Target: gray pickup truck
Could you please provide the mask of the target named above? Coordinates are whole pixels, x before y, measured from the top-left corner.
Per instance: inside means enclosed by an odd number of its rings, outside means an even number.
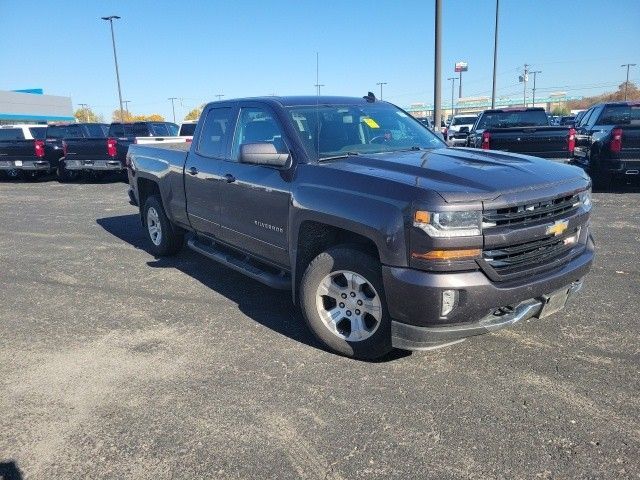
[[[272,97],[212,102],[205,107],[190,144],[156,145],[130,145],[126,161],[132,201],[137,204],[153,255],[174,255],[186,242],[191,249],[274,288],[290,290],[309,328],[325,346],[343,355],[365,359],[381,357],[394,348],[413,350],[428,349],[454,343],[470,336],[487,333],[525,319],[546,317],[563,308],[569,296],[579,290],[595,255],[589,224],[591,204],[590,179],[580,168],[498,151],[452,149],[406,112],[371,95],[361,98],[335,97]]]

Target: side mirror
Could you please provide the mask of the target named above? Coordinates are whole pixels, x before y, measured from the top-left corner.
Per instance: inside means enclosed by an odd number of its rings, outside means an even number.
[[[290,160],[290,153],[279,153],[273,143],[262,142],[260,143],[252,143],[242,144],[240,148],[240,162],[243,163],[281,167],[286,167]]]

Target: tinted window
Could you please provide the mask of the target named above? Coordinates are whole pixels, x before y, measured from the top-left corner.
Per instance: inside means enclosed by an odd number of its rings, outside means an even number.
[[[29,127],[29,132],[30,130],[31,136],[35,139],[44,140],[46,137],[47,127]]]
[[[179,128],[177,124],[173,123],[168,123],[164,124],[166,125],[169,131],[169,135],[172,136],[177,136],[179,131]]]
[[[166,124],[162,123],[153,123],[149,125],[151,132],[152,136],[157,136],[161,137],[166,136],[171,136],[171,135],[168,128]]]
[[[98,138],[102,138],[106,137],[106,134],[109,128],[105,125],[99,124],[87,124],[85,126],[87,133],[89,137]]]
[[[84,137],[84,133],[82,129],[79,125],[70,125],[66,127],[66,129],[64,137],[67,138],[75,138]]]
[[[500,128],[520,127],[541,126],[549,126],[549,121],[547,115],[543,110],[525,111],[514,110],[512,111],[490,112],[483,114],[478,123],[475,129]]]
[[[111,124],[110,129],[109,127],[108,135],[111,137],[124,137],[125,135],[124,125],[122,124]]]
[[[140,137],[144,137],[153,136],[152,132],[150,132],[150,126],[146,124],[142,123],[136,123],[132,124],[128,124],[125,128],[126,136]]]
[[[216,108],[210,110],[206,116],[204,125],[200,135],[198,147],[198,151],[201,155],[218,158],[227,158],[227,147],[228,139],[230,134],[232,117],[232,108]]]
[[[182,136],[193,136],[195,131],[196,125],[198,124],[192,123],[186,123],[181,125],[179,135]]]
[[[0,129],[0,140],[24,140],[25,138],[22,129]]]
[[[239,158],[240,148],[241,144],[256,143],[272,143],[276,148],[279,153],[286,153],[288,149],[284,140],[281,127],[269,110],[259,107],[248,107],[241,110],[240,117],[237,128],[232,153],[232,158],[236,160]]]
[[[605,106],[597,122],[597,125],[640,125],[640,104],[636,105],[625,105]]]

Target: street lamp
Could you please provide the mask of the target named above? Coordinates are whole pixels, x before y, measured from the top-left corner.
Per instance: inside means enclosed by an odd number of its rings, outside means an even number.
[[[382,100],[382,97],[383,85],[387,85],[389,83],[385,82],[379,82],[375,84],[380,86],[380,100]]]
[[[120,109],[120,115],[121,121],[124,121],[123,103],[122,98],[120,81],[118,64],[116,50],[115,39],[113,25],[113,20],[117,20],[121,18],[121,17],[114,15],[111,16],[101,17],[104,21],[109,21],[110,25],[112,40],[113,49],[115,66],[117,82],[119,101]]]
[[[627,95],[629,80],[629,71],[630,67],[635,66],[637,65],[635,64],[624,64],[620,66],[622,67],[626,67],[626,74],[625,91],[624,100],[627,101]]]
[[[455,115],[454,114],[454,99],[455,85],[455,81],[458,79],[455,77],[454,77],[447,78],[447,81],[451,81],[452,82],[451,101],[451,116]]]
[[[126,111],[128,116],[130,116],[129,107],[128,109],[128,104],[132,102],[128,100],[123,100],[122,103],[123,103],[125,107],[125,111]]]

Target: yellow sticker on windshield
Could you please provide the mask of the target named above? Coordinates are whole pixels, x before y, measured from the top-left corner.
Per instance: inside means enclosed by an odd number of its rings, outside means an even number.
[[[380,127],[373,119],[366,117],[362,119],[362,121],[371,128],[376,129],[380,128]]]

